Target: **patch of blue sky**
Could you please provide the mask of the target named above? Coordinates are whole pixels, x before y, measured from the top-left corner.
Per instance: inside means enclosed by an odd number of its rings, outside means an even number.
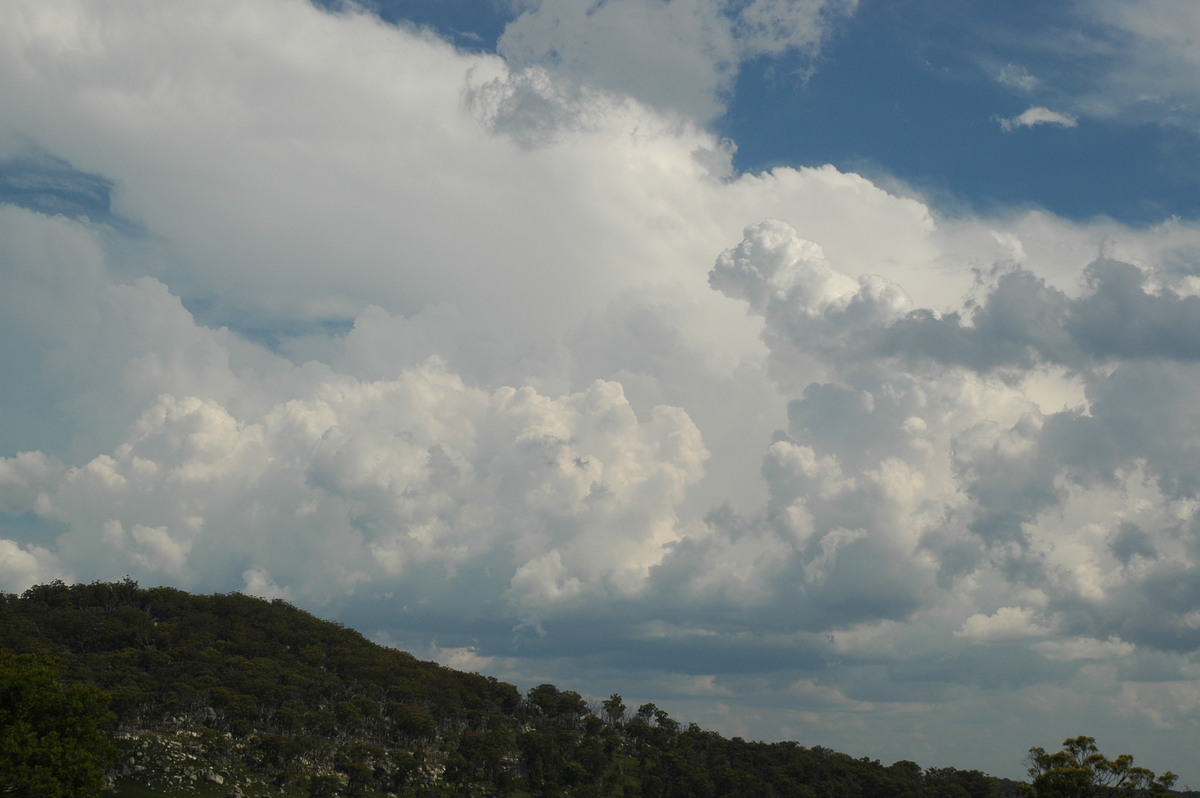
[[[294,351],[298,344],[313,339],[328,341],[342,338],[353,329],[354,320],[350,318],[334,317],[316,318],[285,318],[265,317],[234,305],[230,307],[229,302],[210,295],[192,294],[182,298],[187,309],[200,323],[212,327],[225,327],[236,332],[239,336],[272,352],[302,362],[308,358],[306,354],[296,355]]]
[[[60,522],[45,518],[31,511],[13,515],[0,515],[0,539],[6,538],[36,545],[41,545],[52,542],[54,538],[66,531],[68,526]]]
[[[408,23],[431,29],[450,42],[463,49],[495,52],[497,40],[512,17],[511,4],[508,0],[360,0],[359,6],[375,14],[385,21],[394,24]],[[336,10],[345,6],[344,0],[312,0],[317,7]]]
[[[1003,206],[1037,206],[1075,220],[1106,216],[1129,223],[1155,223],[1171,216],[1200,216],[1200,195],[1194,190],[1200,171],[1200,137],[1180,126],[1060,114],[1074,126],[1048,122],[1031,125],[1007,124],[1044,99],[1023,89],[1036,79],[1021,63],[1031,59],[1068,81],[1077,63],[1060,64],[1036,46],[1015,44],[1020,30],[1047,37],[1063,23],[1026,3],[997,4],[964,3],[948,16],[934,13],[930,1],[892,3],[864,2],[853,20],[828,44],[814,72],[805,77],[805,64],[794,58],[761,60],[744,65],[720,131],[738,144],[735,166],[751,172],[774,166],[830,164],[877,178],[896,177],[921,191],[942,209],[994,210]],[[998,78],[1008,66],[1008,84]]]
[[[813,76],[805,89],[794,89],[766,76],[776,65],[753,63],[744,70],[730,111],[721,122],[721,132],[738,144],[734,165],[741,171],[759,171],[770,167],[830,164],[878,179],[899,178],[945,209],[961,203],[972,210],[994,211],[1000,206],[1037,206],[1074,220],[1105,216],[1129,223],[1155,223],[1171,216],[1200,216],[1200,199],[1194,178],[1200,173],[1200,144],[1189,130],[1149,123],[1130,124],[1086,120],[1071,128],[1049,123],[1004,130],[1000,121],[1018,116],[1028,107],[985,85],[945,84],[930,90],[937,78],[915,71],[889,71],[880,63],[874,80],[861,80],[852,67],[827,68]]]
[[[109,226],[127,233],[135,232],[136,225],[113,212],[112,203],[113,182],[104,176],[79,170],[64,159],[31,146],[25,146],[0,158],[0,204],[11,204],[48,215],[59,215]]]

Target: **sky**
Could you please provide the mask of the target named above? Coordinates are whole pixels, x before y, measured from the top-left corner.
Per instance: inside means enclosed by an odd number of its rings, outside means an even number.
[[[279,0],[206,0],[194,3],[9,0],[0,12],[0,590],[19,592],[38,582],[116,580],[281,598],[424,658],[531,687],[545,681],[601,699],[614,692],[729,736],[826,746],[858,756],[1022,777],[1025,751],[1081,734],[1200,787],[1194,752],[1200,712],[1200,238],[1200,8],[1190,0],[1056,2],[960,0],[388,0],[360,5]]]

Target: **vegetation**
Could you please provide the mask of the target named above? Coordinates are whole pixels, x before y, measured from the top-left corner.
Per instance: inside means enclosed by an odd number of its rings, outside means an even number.
[[[73,759],[38,749],[44,731],[28,732],[10,715],[0,716],[0,771],[42,774],[0,789],[0,794],[95,795],[107,761],[109,789],[129,798],[163,794],[206,796],[599,796],[796,796],[800,798],[1016,798],[1019,785],[978,772],[858,759],[821,747],[730,739],[677,721],[651,702],[631,711],[618,693],[593,704],[576,692],[544,683],[522,695],[515,687],[488,677],[454,671],[372,643],[354,631],[318,619],[282,601],[269,602],[235,593],[202,596],[164,587],[144,589],[129,579],[115,583],[37,585],[21,595],[0,594],[0,646],[5,678],[33,686],[30,701],[60,702],[58,740]],[[1078,794],[1048,791],[1056,776],[1034,782],[1035,796]],[[49,766],[65,787],[46,782]],[[67,728],[74,729],[78,741],[67,744]],[[57,679],[47,663],[59,662]]]
[[[63,685],[56,677],[52,663],[31,655],[20,656],[0,651],[0,795],[25,796],[45,798],[72,798],[98,795],[103,783],[103,776],[115,752],[109,741],[108,729],[114,718],[107,709],[108,699],[100,690],[82,685]]]
[[[1168,795],[1177,778],[1173,773],[1168,772],[1160,776],[1143,767],[1135,766],[1131,754],[1122,754],[1111,760],[1099,752],[1094,738],[1086,736],[1064,739],[1062,750],[1051,754],[1039,747],[1030,748],[1028,760],[1031,783],[1023,786],[1023,793],[1034,798],[1136,798],[1141,796]]]

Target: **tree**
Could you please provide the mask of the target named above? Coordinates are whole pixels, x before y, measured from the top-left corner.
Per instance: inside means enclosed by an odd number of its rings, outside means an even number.
[[[654,715],[657,727],[673,734],[679,730],[680,724],[676,721],[670,718],[667,712],[661,709],[656,709],[653,714]]]
[[[529,690],[527,695],[529,702],[537,708],[541,714],[547,717],[554,717],[557,713],[560,697],[560,691],[552,684],[542,684]]]
[[[611,725],[620,725],[624,718],[626,708],[621,695],[617,693],[613,693],[610,697],[602,702],[602,706],[606,718]]]
[[[98,795],[103,785],[104,772],[116,754],[106,732],[115,719],[108,709],[108,697],[99,689],[83,685],[64,685],[57,680],[53,664],[34,656],[0,652],[0,795],[51,798]]]
[[[1158,776],[1147,768],[1134,765],[1132,755],[1122,754],[1111,760],[1099,752],[1094,738],[1082,735],[1064,740],[1062,750],[1050,754],[1040,747],[1031,748],[1027,757],[1028,771],[1033,783],[1022,786],[1024,795],[1034,798],[1133,798],[1140,796],[1166,795],[1178,777],[1170,771]]]

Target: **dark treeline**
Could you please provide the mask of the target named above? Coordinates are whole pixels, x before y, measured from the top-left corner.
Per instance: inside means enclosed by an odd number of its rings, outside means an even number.
[[[110,776],[118,793],[141,785],[183,793],[220,783],[236,794],[334,795],[727,796],[828,796],[832,798],[1000,798],[1017,794],[1017,784],[977,772],[859,759],[824,748],[729,739],[693,725],[684,727],[652,703],[628,709],[618,694],[593,707],[578,693],[546,684],[522,694],[513,686],[490,677],[459,672],[368,641],[355,631],[317,618],[282,601],[265,601],[240,594],[196,595],[165,587],[143,589],[127,578],[124,582],[37,586],[20,595],[0,594],[0,649],[55,665],[61,683],[101,688],[110,701],[111,736],[117,752]]]

